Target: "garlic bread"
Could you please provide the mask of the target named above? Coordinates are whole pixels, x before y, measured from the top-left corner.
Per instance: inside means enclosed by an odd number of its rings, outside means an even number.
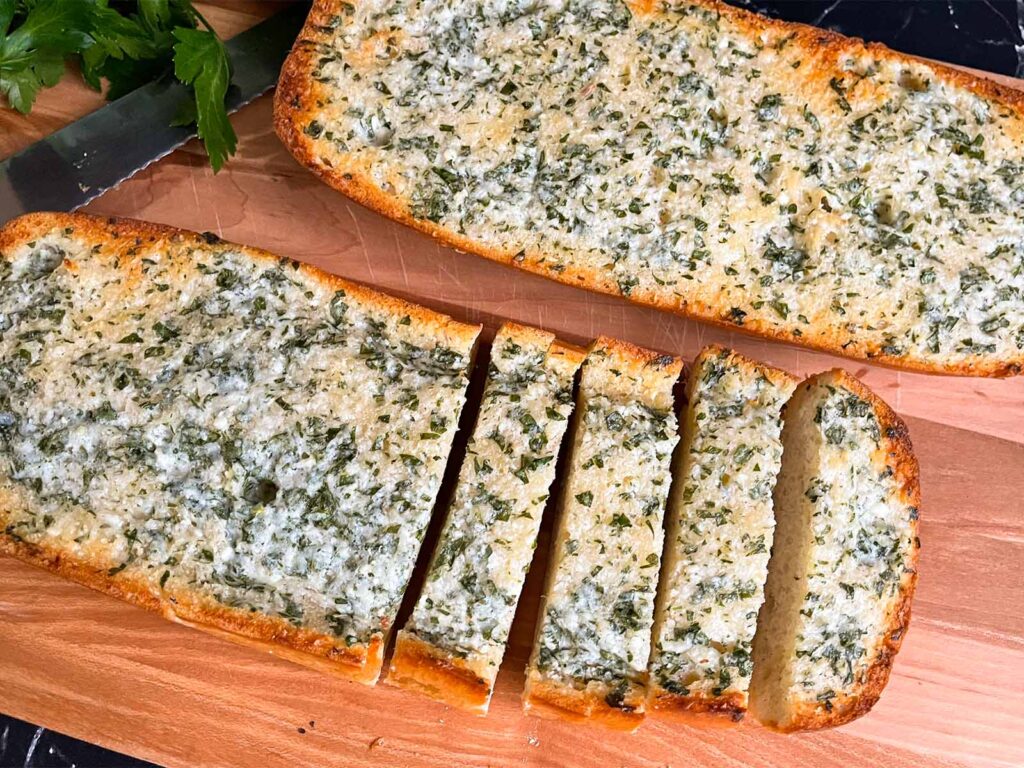
[[[843,724],[868,712],[881,694],[909,624],[911,601],[917,579],[918,550],[919,472],[905,425],[890,408],[849,373],[837,370],[815,376],[800,384],[784,411],[782,464],[774,495],[776,528],[765,594],[753,646],[753,675],[750,688],[751,711],[765,726],[784,731],[815,729]]]
[[[298,160],[351,198],[459,248],[579,286],[764,336],[909,369],[967,375],[1017,375],[1024,359],[1024,95],[969,74],[813,28],[767,19],[713,0],[571,0],[554,3],[497,3],[480,0],[318,0],[283,70],[275,107],[276,130]]]
[[[672,389],[682,370],[682,361],[602,337],[593,343],[582,370],[568,466],[560,500],[559,518],[551,549],[545,593],[538,613],[538,624],[523,697],[524,709],[543,715],[554,714],[573,719],[589,718],[623,729],[635,729],[644,715],[652,623],[664,535],[663,518],[669,490],[672,453],[678,439]]]
[[[0,550],[181,622],[370,684],[378,677],[388,634],[418,553],[459,420],[478,329],[265,252],[153,224],[69,214],[33,214],[8,223],[0,237]]]

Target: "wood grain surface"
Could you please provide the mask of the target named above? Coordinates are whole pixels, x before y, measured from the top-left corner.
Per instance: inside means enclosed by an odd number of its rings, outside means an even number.
[[[891,766],[1024,765],[1024,377],[1003,381],[934,377],[903,373],[749,338],[555,283],[446,248],[350,203],[297,166],[272,134],[270,98],[262,98],[235,116],[240,152],[219,175],[213,175],[194,142],[89,205],[88,212],[150,219],[257,245],[487,326],[489,335],[504,317],[544,327],[578,343],[603,333],[690,358],[706,343],[718,342],[801,375],[839,365],[856,373],[906,417],[922,469],[922,563],[913,621],[887,690],[871,715],[833,732],[785,737],[748,724],[729,729],[695,727],[651,718],[633,735],[524,717],[518,700],[545,566],[548,518],[488,718],[476,718],[382,684],[373,689],[350,684],[179,626],[7,558],[0,558],[0,711],[167,766],[556,766]],[[98,106],[100,98],[72,80],[43,95],[29,118],[0,109],[0,157],[8,154]],[[205,9],[226,36],[273,10],[272,3],[236,2]]]

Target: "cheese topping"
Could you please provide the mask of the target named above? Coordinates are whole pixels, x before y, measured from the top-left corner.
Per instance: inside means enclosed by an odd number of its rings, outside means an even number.
[[[898,495],[892,470],[879,461],[882,435],[872,404],[844,388],[829,386],[816,410],[815,424],[821,440],[819,467],[807,482],[804,494],[812,505],[813,538],[808,558],[807,590],[799,615],[791,684],[799,697],[817,700],[827,710],[836,694],[862,685],[876,657],[893,604],[899,598],[902,582],[911,565],[905,559],[915,548],[913,523],[918,511],[892,502]]]
[[[630,707],[645,676],[650,651],[654,604],[663,542],[663,516],[670,483],[670,461],[677,438],[677,421],[671,405],[671,379],[662,384],[666,395],[657,406],[643,399],[640,392],[619,391],[609,396],[619,382],[607,382],[620,374],[618,360],[593,351],[584,366],[580,388],[580,412],[562,510],[545,607],[540,620],[534,664],[539,675],[581,688],[594,681],[609,689],[605,699],[610,707]]]
[[[727,350],[713,349],[699,356],[691,376],[687,433],[670,505],[665,577],[659,603],[650,671],[653,683],[666,691],[682,696],[707,699],[730,698],[741,708],[745,705],[752,670],[751,647],[763,595],[774,530],[772,494],[782,458],[781,409],[796,385],[779,371],[770,379],[763,369]]]
[[[518,260],[537,259],[551,272],[586,273],[591,284],[645,301],[703,312],[730,323],[841,346],[859,354],[903,358],[940,368],[1020,359],[1024,338],[1024,123],[1014,110],[941,79],[925,63],[882,59],[868,51],[839,55],[794,39],[795,32],[775,29],[753,31],[719,9],[683,2],[656,5],[657,13],[637,13],[621,0],[369,0],[340,4],[340,14],[321,30],[312,75],[331,94],[301,129],[313,140],[314,163],[361,175],[413,214]]]
[[[312,277],[285,260],[256,260],[227,246],[187,246],[166,242],[122,252],[86,244],[70,229],[50,234],[0,257],[0,490],[3,531],[10,537],[59,549],[91,565],[150,581],[154,590],[188,589],[242,610],[266,614],[358,644],[389,628],[412,570],[463,405],[471,351],[464,342],[453,343],[422,319],[394,313]]]
[[[502,330],[493,345],[489,377],[473,436],[468,446],[452,506],[427,577],[426,584],[406,630],[442,649],[474,663],[492,681],[502,658],[518,600],[532,557],[541,520],[555,472],[559,449],[573,407],[572,396],[573,375],[578,365],[548,353],[553,336],[545,342]]]

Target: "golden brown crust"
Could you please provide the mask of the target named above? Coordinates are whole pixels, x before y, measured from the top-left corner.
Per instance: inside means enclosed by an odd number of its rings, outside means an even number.
[[[410,632],[403,630],[398,633],[386,683],[417,691],[437,700],[450,704],[479,715],[486,714],[492,690],[491,683],[474,671],[466,661],[420,639]]]
[[[898,52],[881,43],[868,43],[859,38],[845,36],[831,31],[804,24],[773,19],[728,4],[721,0],[692,0],[713,9],[723,17],[755,34],[767,32],[793,36],[809,50],[815,51],[825,61],[837,67],[841,57],[867,54],[889,62],[922,64],[933,70],[943,80],[981,97],[1005,106],[1024,119],[1024,90],[1006,86],[989,78],[977,76],[957,67]],[[827,81],[835,72],[821,72],[820,79]]]
[[[427,220],[415,218],[402,200],[381,190],[360,168],[336,168],[330,158],[318,156],[313,139],[304,133],[304,128],[330,96],[324,87],[310,76],[316,62],[316,46],[331,39],[326,24],[342,10],[342,0],[317,0],[282,70],[275,96],[274,123],[278,136],[295,158],[329,185],[368,208],[422,232],[455,249],[530,271],[563,283],[606,294],[623,296],[617,282],[606,274],[571,264],[554,267],[549,254],[533,250],[502,249],[487,246]],[[678,297],[671,301],[649,289],[637,287],[626,299],[735,331],[857,359],[869,359],[878,364],[904,370],[953,375],[1003,377],[1018,375],[1024,370],[1024,353],[1018,359],[945,363],[887,355],[879,342],[840,338],[836,330],[805,331],[800,335],[752,317],[739,326],[731,319],[729,310],[698,300]],[[938,78],[1004,106],[1024,120],[1024,92],[954,68],[898,53],[878,43],[870,44],[813,27],[765,18],[717,0],[692,0],[714,10],[755,35],[763,33],[792,34],[819,62],[818,77],[825,83],[839,72],[839,58],[866,53],[886,60],[929,67]],[[636,0],[629,4],[639,13],[658,13],[652,0]]]
[[[252,647],[269,652],[295,662],[370,685],[376,682],[383,660],[384,640],[382,635],[374,638],[369,645],[347,646],[337,638],[294,626],[285,620],[225,606],[186,589],[161,589],[143,575],[129,572],[110,575],[107,568],[71,557],[55,548],[30,543],[7,532],[0,534],[0,553],[46,569],[60,576],[158,614],[170,620]]]
[[[602,395],[640,400],[651,407],[663,409],[673,407],[672,389],[682,372],[684,365],[681,358],[646,349],[621,340],[601,336],[593,342],[588,352],[587,365],[600,370]]]
[[[597,723],[617,730],[634,731],[643,721],[645,715],[642,689],[620,706],[612,706],[606,701],[611,690],[608,686],[591,682],[583,690],[558,681],[542,678],[531,672],[523,698],[523,711],[545,718],[559,719],[575,722]]]
[[[743,719],[747,710],[745,694],[734,693],[716,697],[706,697],[697,695],[685,696],[668,691],[653,682],[650,687],[647,702],[648,708],[662,716],[677,719],[684,723],[717,726],[734,725]]]
[[[725,355],[728,362],[748,370],[755,370],[766,378],[774,385],[780,387],[795,387],[800,380],[787,371],[760,362],[741,354],[730,348],[717,344],[712,344],[704,347],[697,356],[694,361],[692,370],[696,370],[706,359]]]
[[[823,729],[845,724],[866,714],[876,703],[889,679],[893,663],[909,626],[912,600],[917,583],[920,544],[918,513],[921,503],[919,466],[904,422],[888,405],[855,377],[842,369],[835,369],[812,377],[800,386],[808,388],[822,384],[844,388],[871,404],[881,429],[884,460],[896,477],[901,503],[913,510],[911,521],[913,540],[911,552],[905,555],[906,568],[901,585],[899,600],[892,609],[874,660],[867,672],[865,682],[854,691],[835,697],[825,710],[818,702],[804,702],[785,724],[766,724],[771,728],[786,732]]]
[[[547,357],[557,359],[566,365],[576,368],[580,366],[587,355],[587,350],[557,339],[553,333],[511,321],[506,321],[499,327],[494,340],[505,337],[513,339],[521,343],[529,343],[548,347]]]
[[[375,683],[382,667],[386,627],[366,645],[350,646],[330,635],[296,627],[282,619],[230,608],[193,591],[156,588],[147,578],[124,572],[111,576],[104,564],[73,558],[55,549],[26,542],[9,533],[0,532],[0,551],[179,622],[253,647],[257,647],[285,658],[367,684]],[[102,245],[117,255],[130,281],[136,274],[137,256],[145,247],[155,247],[162,243],[232,249],[258,261],[279,260],[277,256],[258,249],[226,243],[211,234],[203,235],[149,222],[66,213],[34,213],[14,219],[0,230],[0,258],[9,258],[14,248],[57,230],[74,229],[74,237]],[[304,264],[300,269],[321,284],[344,291],[366,305],[382,312],[410,316],[415,328],[449,344],[471,356],[481,327],[459,323],[444,315],[356,284]],[[0,507],[0,523],[4,518],[4,510]],[[12,501],[0,499],[0,504]]]
[[[560,358],[575,368],[580,366],[585,358],[587,353],[586,349],[557,340],[556,340],[549,349],[549,356]]]

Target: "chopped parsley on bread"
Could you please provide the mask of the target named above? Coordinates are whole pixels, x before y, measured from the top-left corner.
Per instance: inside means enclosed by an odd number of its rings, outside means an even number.
[[[755,362],[726,348],[708,347],[697,357],[690,371],[682,443],[677,454],[667,518],[663,573],[657,606],[650,671],[649,708],[682,714],[714,713],[739,721],[746,711],[752,664],[751,646],[761,603],[775,524],[771,499],[782,457],[782,408],[798,382],[787,373]]]
[[[882,692],[910,621],[910,605],[917,579],[918,550],[919,472],[905,425],[890,408],[849,373],[837,370],[815,376],[800,384],[784,411],[783,458],[774,496],[776,528],[765,594],[753,646],[753,676],[750,688],[751,712],[765,725],[785,732],[838,726],[869,712]]]
[[[500,328],[492,345],[488,379],[453,499],[421,593],[408,624],[398,633],[387,682],[419,691],[479,714],[486,713],[520,595],[534,553],[539,527],[555,473],[559,451],[573,408],[573,381],[585,352],[557,341],[552,334],[508,322]]]
[[[482,3],[477,0],[317,0],[282,74],[275,105],[276,130],[297,159],[349,197],[453,246],[569,283],[756,334],[908,369],[966,375],[1014,375],[1024,364],[1024,95],[985,79],[809,27],[770,20],[713,0],[570,0],[564,3]]]
[[[7,223],[0,238],[0,550],[181,622],[370,684],[379,676],[386,640],[416,559],[462,410],[478,329],[270,254],[205,236],[142,222],[66,214],[33,214]]]
[[[672,453],[678,439],[672,392],[683,366],[681,360],[602,337],[593,344],[582,369],[570,454],[550,556],[545,593],[540,606],[534,646],[528,667],[523,702],[525,710],[539,714],[596,720],[617,728],[634,729],[645,713],[646,681],[654,607],[663,541],[663,518],[669,490]]]

